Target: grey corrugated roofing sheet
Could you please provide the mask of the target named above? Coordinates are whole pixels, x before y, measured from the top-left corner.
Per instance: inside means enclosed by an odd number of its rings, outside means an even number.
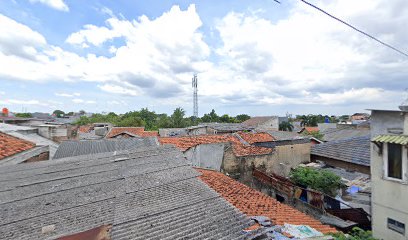
[[[321,132],[324,136],[323,135],[323,140],[328,142],[330,141],[334,141],[338,140],[347,139],[355,137],[369,136],[370,134],[370,130],[368,129],[341,129],[335,128],[337,129],[327,129]]]
[[[335,141],[328,142],[320,144],[314,145],[311,149],[311,154],[313,155],[325,157],[356,164],[366,166],[370,166],[370,136],[364,136],[362,137],[357,137]]]
[[[181,152],[173,147],[149,147],[140,149],[74,157],[36,163],[30,163],[0,168],[0,213],[0,236],[4,239],[53,239],[78,233],[105,225],[112,225],[110,236],[114,239],[247,239],[248,234],[241,231],[252,224],[251,220],[225,200],[217,193],[196,177],[200,174],[191,168]],[[42,228],[50,225],[51,232],[43,233]]]
[[[226,132],[237,131],[235,132],[241,131],[245,131],[254,129],[253,127],[249,127],[240,123],[200,123],[199,126],[207,126],[219,132]]]
[[[56,159],[69,157],[82,155],[86,155],[98,153],[118,151],[141,147],[145,146],[156,146],[158,145],[156,140],[153,136],[148,138],[139,138],[117,139],[88,140],[82,141],[65,141],[61,143],[56,152],[53,159]]]
[[[300,139],[305,138],[305,137],[301,135],[296,132],[282,131],[265,131],[269,134],[275,139],[278,140],[287,140]]]

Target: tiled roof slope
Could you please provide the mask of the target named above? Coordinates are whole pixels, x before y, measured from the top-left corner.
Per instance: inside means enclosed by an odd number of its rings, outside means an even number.
[[[250,144],[252,144],[258,142],[267,142],[275,140],[270,134],[262,132],[263,133],[259,133],[253,134],[255,133],[250,133],[240,132],[239,134],[241,137],[243,139]]]
[[[300,139],[304,137],[298,133],[293,131],[294,132],[282,131],[276,131],[268,130],[270,131],[265,131],[269,134],[276,140],[289,140]]]
[[[364,136],[362,137],[357,137],[335,141],[328,142],[320,144],[314,145],[311,149],[311,154],[315,155],[352,163],[365,166],[370,166],[370,136]]]
[[[5,133],[0,132],[0,160],[13,155],[30,149],[35,147],[35,144],[31,142],[21,139],[15,137]]]
[[[262,124],[272,119],[274,119],[279,118],[276,116],[260,116],[256,117],[252,117],[249,119],[243,122],[242,123],[242,124],[247,126],[256,127],[260,124]]]
[[[149,137],[158,136],[158,132],[156,131],[146,131],[145,132],[144,127],[113,127],[108,133],[106,137],[107,138],[111,138],[118,135],[122,133],[128,133],[142,137]]]
[[[270,218],[273,224],[283,225],[285,223],[300,225],[308,225],[323,233],[338,232],[334,228],[323,224],[319,221],[285,204],[280,203],[275,199],[249,187],[219,172],[208,170],[199,169],[197,170],[203,174],[199,178],[217,192],[229,202],[248,216],[265,216]]]
[[[319,128],[317,127],[304,127],[305,131],[309,133],[315,132],[319,132]]]
[[[158,145],[155,138],[129,138],[127,139],[106,139],[96,140],[74,141],[65,141],[61,143],[56,152],[53,159],[57,159],[62,158],[100,153],[117,151],[133,149],[143,147],[149,147]]]
[[[320,132],[323,134],[323,140],[326,141],[334,141],[338,140],[347,139],[354,137],[370,136],[370,130],[368,129],[341,129],[335,128],[337,129],[328,129]]]
[[[89,236],[93,229],[111,227],[109,234],[112,240],[134,239],[244,239],[248,236],[242,230],[251,224],[250,220],[196,177],[200,174],[190,167],[180,151],[172,147],[143,148],[133,152],[107,153],[35,163],[31,163],[0,168],[0,237],[5,240],[26,239],[57,239],[77,234],[75,239],[95,239]],[[80,237],[81,232],[89,231],[87,237]]]
[[[158,139],[162,145],[168,144],[174,145],[178,148],[183,151],[185,151],[192,147],[202,144],[219,143],[228,143],[228,142],[232,143],[233,151],[236,156],[242,156],[257,155],[268,154],[272,152],[272,148],[268,148],[253,146],[247,146],[240,142],[238,138],[234,136],[230,135],[201,135],[199,136],[175,137],[166,137]],[[264,137],[268,138],[263,134],[255,133],[249,133],[255,135],[254,139],[260,139]],[[261,137],[257,137],[258,134]]]

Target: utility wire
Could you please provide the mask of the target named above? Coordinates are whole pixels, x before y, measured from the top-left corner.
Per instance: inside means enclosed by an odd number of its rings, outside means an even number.
[[[302,2],[314,8],[328,16],[344,24],[358,32],[387,47],[407,57],[408,57],[408,55],[407,53],[392,46],[365,32],[342,20],[333,15],[318,7],[304,0],[299,0]]]

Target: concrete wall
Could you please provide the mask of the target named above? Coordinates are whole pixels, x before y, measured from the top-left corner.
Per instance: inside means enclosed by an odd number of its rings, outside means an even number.
[[[208,134],[207,131],[207,127],[205,126],[201,127],[200,127],[192,129],[187,130],[188,132],[187,134],[191,136],[195,136],[200,135]]]
[[[408,239],[408,184],[405,182],[400,182],[384,179],[384,166],[383,155],[378,147],[372,143],[371,146],[371,165],[372,199],[372,226],[374,237],[381,239],[399,240],[400,239]],[[389,131],[396,128],[400,128],[402,131],[404,119],[400,112],[373,111],[371,119],[371,135],[374,137],[380,134],[389,134]],[[405,236],[392,230],[387,227],[387,217],[396,220],[405,224]],[[405,161],[407,161],[408,156],[405,156]],[[407,151],[405,151],[405,155],[407,155]]]
[[[252,169],[255,168],[265,171],[267,173],[274,173],[283,176],[288,176],[291,169],[296,167],[301,163],[305,163],[310,162],[310,143],[304,143],[298,144],[280,146],[276,146],[271,154],[261,155],[256,155],[237,157],[231,152],[225,151],[224,157],[222,171],[228,174],[238,180],[250,186],[254,185],[253,184]]]
[[[279,130],[279,117],[275,117],[263,123],[258,125],[256,128],[256,130]]]
[[[190,148],[184,153],[187,159],[191,161],[193,166],[197,166],[199,167],[213,169],[219,171],[221,170],[221,167],[224,156],[225,143],[216,143],[214,144],[201,144],[195,147]]]

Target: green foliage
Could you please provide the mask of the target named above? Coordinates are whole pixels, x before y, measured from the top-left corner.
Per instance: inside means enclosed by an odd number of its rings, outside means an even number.
[[[250,118],[249,116],[245,114],[237,115],[237,117],[232,117],[226,114],[219,117],[214,110],[200,118],[188,117],[185,116],[185,110],[180,107],[176,108],[171,116],[164,114],[157,114],[153,111],[149,111],[147,108],[143,108],[139,111],[131,111],[121,115],[118,115],[113,112],[108,113],[107,115],[99,114],[94,114],[90,117],[82,116],[74,123],[78,125],[83,125],[100,122],[106,122],[114,124],[115,126],[132,127],[144,126],[146,130],[157,130],[160,128],[180,128],[197,125],[202,122],[217,122],[238,123],[245,119]]]
[[[335,196],[338,189],[344,187],[341,181],[341,177],[340,177],[329,171],[325,170],[318,170],[310,168],[304,167],[297,167],[290,172],[290,179],[298,185],[302,185],[322,192],[331,196]]]
[[[54,115],[58,118],[63,117],[65,114],[65,112],[61,110],[56,110],[53,112],[53,116]]]
[[[319,132],[321,131],[315,131],[309,132],[305,131],[304,130],[303,135],[308,136],[310,136],[320,140],[323,141],[324,136],[325,135]]]
[[[16,113],[15,115],[16,117],[27,118],[31,118],[32,116],[32,114],[30,113]]]
[[[235,119],[239,122],[243,122],[251,118],[249,115],[245,114],[240,114],[236,116]]]
[[[288,131],[292,132],[294,127],[290,122],[283,121],[283,122],[279,124],[279,130],[282,131]]]
[[[319,114],[317,115],[310,114],[308,115],[298,115],[297,114],[296,119],[301,121],[301,125],[302,127],[307,126],[311,127],[318,126],[318,123],[325,123],[325,119],[328,118],[330,123],[334,123],[338,122],[338,121],[337,117],[333,115],[331,116]]]
[[[336,240],[378,240],[372,236],[372,232],[370,231],[364,231],[363,229],[356,227],[354,227],[351,232],[346,235],[346,234],[339,232],[340,233],[335,233],[329,234]]]

